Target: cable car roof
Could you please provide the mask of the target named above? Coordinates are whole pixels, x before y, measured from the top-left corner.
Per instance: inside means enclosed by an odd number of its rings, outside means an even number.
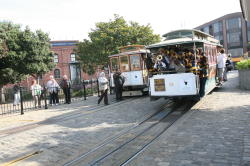
[[[109,57],[113,57],[127,55],[142,54],[150,53],[150,51],[145,49],[141,49],[139,50],[131,51],[127,52],[123,52],[121,53],[108,56]]]
[[[146,48],[154,48],[167,46],[183,44],[198,42],[204,43],[208,43],[220,46],[219,40],[215,39],[214,37],[210,35],[205,33],[198,30],[192,29],[182,29],[184,30],[180,30],[172,31],[163,35],[165,37],[166,37],[165,41],[164,41],[147,46]]]

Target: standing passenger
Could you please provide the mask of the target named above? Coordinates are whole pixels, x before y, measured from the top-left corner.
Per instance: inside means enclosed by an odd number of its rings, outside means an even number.
[[[13,106],[19,105],[20,103],[20,86],[16,84],[15,84],[13,88],[14,96],[14,101]]]
[[[68,79],[67,75],[64,75],[63,78],[60,83],[60,86],[63,90],[63,92],[65,96],[65,102],[64,104],[67,104],[65,103],[69,104],[71,103],[71,95],[70,93],[71,83]]]
[[[107,105],[108,105],[108,95],[107,97],[108,89],[108,81],[106,77],[105,78],[105,73],[103,72],[102,71],[99,75],[98,79],[99,85],[99,90],[101,91],[101,95],[99,99],[98,98],[98,103],[99,105],[102,100],[104,97],[104,104]]]
[[[41,94],[41,89],[42,89],[40,85],[38,84],[37,84],[36,80],[34,80],[32,81],[31,90],[34,102],[35,108],[37,108],[37,104],[40,109],[41,107],[41,96],[40,98]]]
[[[223,74],[225,69],[226,60],[227,58],[225,52],[225,51],[226,50],[222,49],[221,48],[220,53],[217,57],[217,68],[218,74],[219,84],[217,85],[222,85],[223,78]]]
[[[198,66],[199,64],[199,71],[200,85],[200,89],[199,93],[200,97],[203,97],[205,94],[205,87],[208,75],[207,69],[208,69],[207,57],[203,54],[205,53],[201,53],[199,59]]]
[[[51,74],[50,79],[47,83],[47,88],[49,92],[50,96],[50,105],[52,106],[53,104],[58,105],[59,101],[58,96],[59,86],[58,84],[52,75]]]
[[[114,72],[113,78],[115,86],[116,98],[117,101],[121,101],[122,99],[122,93],[123,85],[125,81],[125,80],[124,76],[122,76],[120,71],[118,69],[115,74]]]

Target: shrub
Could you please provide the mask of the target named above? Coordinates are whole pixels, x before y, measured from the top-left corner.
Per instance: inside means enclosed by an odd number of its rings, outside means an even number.
[[[238,62],[237,61],[236,68],[239,70],[250,69],[250,59],[246,60],[245,60]]]

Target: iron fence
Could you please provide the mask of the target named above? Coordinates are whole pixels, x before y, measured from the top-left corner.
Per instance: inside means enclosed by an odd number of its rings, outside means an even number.
[[[5,115],[9,114],[18,113],[22,114],[26,111],[34,110],[42,108],[48,109],[47,108],[51,107],[50,103],[51,97],[50,93],[48,89],[49,88],[43,87],[41,89],[41,94],[39,95],[35,95],[37,96],[36,100],[35,98],[32,94],[32,90],[26,87],[19,87],[19,91],[15,92],[14,91],[13,89],[6,89],[4,93],[0,94],[0,95],[4,96],[5,101],[0,101],[0,115]],[[92,95],[97,94],[99,95],[98,81],[96,80],[87,80],[89,81],[84,81],[80,84],[74,84],[72,85],[70,90],[71,96],[71,102],[77,101],[80,100],[86,100],[88,95],[89,96],[94,96]],[[58,100],[56,101],[56,105],[65,103],[65,96],[62,89],[58,88],[56,93],[58,94]],[[36,106],[35,104],[35,100],[37,101]]]

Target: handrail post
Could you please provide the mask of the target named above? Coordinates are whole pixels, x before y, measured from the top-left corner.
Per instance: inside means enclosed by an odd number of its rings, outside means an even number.
[[[22,87],[21,86],[19,87],[20,91],[20,95],[21,109],[21,115],[25,114],[24,113],[23,106],[23,98],[22,91]]]

